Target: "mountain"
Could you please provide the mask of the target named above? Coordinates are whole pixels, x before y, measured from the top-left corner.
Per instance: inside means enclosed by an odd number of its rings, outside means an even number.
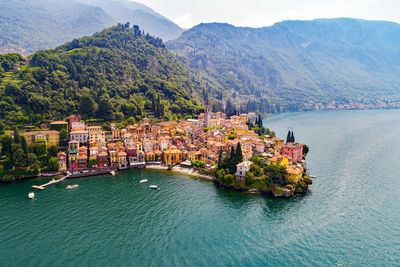
[[[75,38],[89,35],[116,24],[116,22],[131,22],[131,24],[139,25],[142,29],[165,40],[169,40],[177,38],[183,31],[179,26],[148,7],[139,3],[126,0],[18,0],[9,1],[5,0],[0,0],[0,53],[16,52],[26,55],[30,54],[36,51],[55,47]]]
[[[86,118],[95,118],[107,121],[114,120],[132,123],[144,116],[152,116],[175,119],[181,116],[197,114],[202,110],[199,93],[205,90],[205,86],[200,78],[191,70],[187,68],[180,58],[166,49],[161,39],[143,33],[137,26],[131,27],[119,24],[88,37],[77,39],[51,50],[40,51],[26,58],[16,54],[0,55],[0,119],[9,125],[14,124],[37,125],[46,121],[62,119],[72,113],[79,112]]]
[[[218,81],[222,89],[236,91],[243,95],[256,95],[256,101],[264,98],[268,103],[291,103],[299,109],[306,103],[312,104],[323,103],[333,100],[343,103],[354,101],[362,102],[393,101],[400,100],[400,25],[392,22],[340,18],[338,19],[320,19],[309,21],[285,21],[269,27],[257,28],[239,27],[219,23],[201,24],[185,32],[177,39],[167,43],[168,48],[186,57],[194,68]]]
[[[128,0],[78,0],[91,5],[100,7],[116,21],[123,23],[128,22],[135,25],[139,25],[144,31],[161,38],[165,41],[176,39],[183,31],[180,27],[165,17],[146,6],[140,3]]]
[[[114,20],[100,8],[76,2],[65,0],[16,0],[10,1],[4,0],[0,0],[0,53],[5,53],[14,51],[19,53],[28,54],[41,49],[51,48],[66,42],[74,38],[91,34],[113,24]]]

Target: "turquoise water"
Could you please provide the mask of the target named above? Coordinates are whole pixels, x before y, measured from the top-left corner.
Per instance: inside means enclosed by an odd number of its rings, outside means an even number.
[[[37,184],[47,180],[33,180],[0,186],[0,266],[196,266],[357,265],[400,265],[400,110],[386,111],[347,111],[296,113],[278,115],[265,120],[263,125],[275,129],[281,137],[286,137],[287,130],[293,130],[297,141],[307,143],[311,149],[308,159],[309,172],[317,176],[309,193],[305,196],[288,200],[248,195],[218,189],[211,183],[164,171],[149,170],[124,172],[114,177],[108,176],[71,180],[50,187],[43,191],[37,191],[37,200],[28,200],[26,196],[32,184]],[[64,190],[65,185],[79,183],[79,187],[72,190]],[[148,184],[138,184],[143,174],[149,180]],[[155,191],[148,188],[150,184],[157,184],[162,190]]]

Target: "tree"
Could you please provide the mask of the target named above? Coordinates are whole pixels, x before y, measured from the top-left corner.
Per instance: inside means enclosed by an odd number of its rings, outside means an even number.
[[[92,96],[88,94],[83,94],[80,98],[79,107],[79,111],[80,113],[88,118],[92,117],[95,115],[97,107],[94,100]]]
[[[307,156],[305,155],[307,155],[309,151],[309,147],[308,146],[304,144],[303,147],[303,155]]]
[[[4,122],[0,120],[0,135],[3,135],[5,132],[6,125],[3,123]]]
[[[278,185],[283,186],[287,185],[289,182],[287,178],[287,171],[285,167],[283,166],[268,165],[263,168],[264,175],[268,176],[274,183]]]
[[[93,159],[89,159],[89,167],[92,167],[99,164],[99,162],[97,158],[91,158]]]
[[[97,114],[98,116],[99,117],[107,121],[112,119],[113,111],[113,107],[109,97],[108,94],[104,94],[100,97],[99,102],[99,106]]]
[[[48,165],[48,171],[53,172],[58,171],[59,167],[58,157],[57,159],[57,157],[54,157],[50,158]]]
[[[47,154],[51,157],[57,157],[58,152],[58,148],[54,146],[52,146],[48,149],[48,153]]]
[[[259,128],[262,128],[263,127],[263,123],[261,115],[261,113],[258,118],[258,122],[257,120],[258,124],[257,122]]]
[[[15,127],[13,128],[14,138],[14,143],[20,143],[21,140],[20,139],[19,131],[18,131],[17,127]]]
[[[291,131],[288,131],[288,133],[286,139],[286,143],[289,143],[291,139]]]
[[[219,154],[218,161],[217,170],[221,169],[223,158],[223,154],[222,149],[220,149]]]
[[[21,138],[21,145],[24,152],[26,154],[28,153],[28,149],[26,139],[23,135]]]
[[[37,158],[35,154],[33,153],[28,153],[27,156],[27,165],[29,166],[33,165],[37,163]]]
[[[18,148],[13,154],[13,158],[12,156],[14,166],[18,169],[21,169],[26,166],[26,160],[24,152],[22,148]]]
[[[62,145],[66,145],[66,143],[68,140],[68,131],[64,128],[62,128],[59,135],[60,141],[60,142]]]
[[[35,145],[35,153],[39,156],[47,154],[47,147],[45,143],[38,143],[36,144]]]
[[[10,155],[11,153],[11,149],[13,141],[13,138],[9,135],[3,135],[0,139],[0,140],[2,147],[2,155]]]
[[[241,147],[241,146],[240,142],[238,142],[235,154],[235,163],[238,164],[242,162],[243,158]]]
[[[291,142],[295,143],[293,142],[295,142],[295,138],[292,130],[291,137]]]

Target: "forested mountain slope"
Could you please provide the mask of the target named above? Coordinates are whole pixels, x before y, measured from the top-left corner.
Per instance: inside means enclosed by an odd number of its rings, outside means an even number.
[[[354,101],[364,102],[385,101],[392,101],[400,99],[400,24],[381,21],[370,21],[344,18],[342,19],[321,19],[309,21],[285,21],[269,27],[257,28],[235,27],[231,25],[217,23],[201,24],[185,32],[177,39],[167,43],[168,48],[188,57],[191,66],[218,80],[224,89],[237,91],[241,94],[263,96],[267,99],[280,99],[287,103],[316,103],[334,100],[344,103]]]
[[[105,120],[125,120],[129,118],[133,121],[149,114],[159,117],[174,118],[178,116],[197,114],[203,107],[199,104],[202,100],[199,96],[205,89],[204,83],[198,76],[185,66],[181,59],[166,49],[161,39],[142,34],[141,30],[137,26],[129,28],[125,25],[118,25],[91,36],[76,39],[53,50],[40,51],[25,59],[16,54],[0,55],[0,119],[8,123],[31,124],[43,122],[54,119],[61,119],[75,112],[80,112],[87,118],[97,118]]]

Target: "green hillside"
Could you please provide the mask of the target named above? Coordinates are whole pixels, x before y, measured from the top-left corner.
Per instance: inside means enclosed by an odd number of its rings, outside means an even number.
[[[320,19],[311,21],[285,21],[269,27],[257,28],[235,27],[231,25],[217,23],[201,24],[185,32],[177,39],[166,44],[168,48],[188,58],[191,66],[218,81],[224,90],[233,90],[245,95],[255,95],[255,106],[260,106],[258,99],[272,100],[291,105],[294,110],[303,108],[305,103],[315,104],[335,100],[341,103],[353,101],[364,102],[400,100],[400,25],[392,22],[358,20],[354,19]]]
[[[196,114],[202,109],[198,92],[205,92],[205,86],[202,80],[183,64],[180,58],[169,52],[164,46],[162,40],[148,35],[143,35],[141,30],[136,26],[130,28],[125,25],[119,25],[105,30],[90,37],[84,37],[65,44],[53,50],[40,51],[25,59],[21,56],[16,54],[0,55],[0,119],[7,124],[22,124],[26,125],[37,124],[54,119],[61,119],[75,112],[81,112],[85,118],[98,118],[106,121],[113,120],[128,120],[132,122],[148,114],[163,118],[176,118],[180,116]]]

